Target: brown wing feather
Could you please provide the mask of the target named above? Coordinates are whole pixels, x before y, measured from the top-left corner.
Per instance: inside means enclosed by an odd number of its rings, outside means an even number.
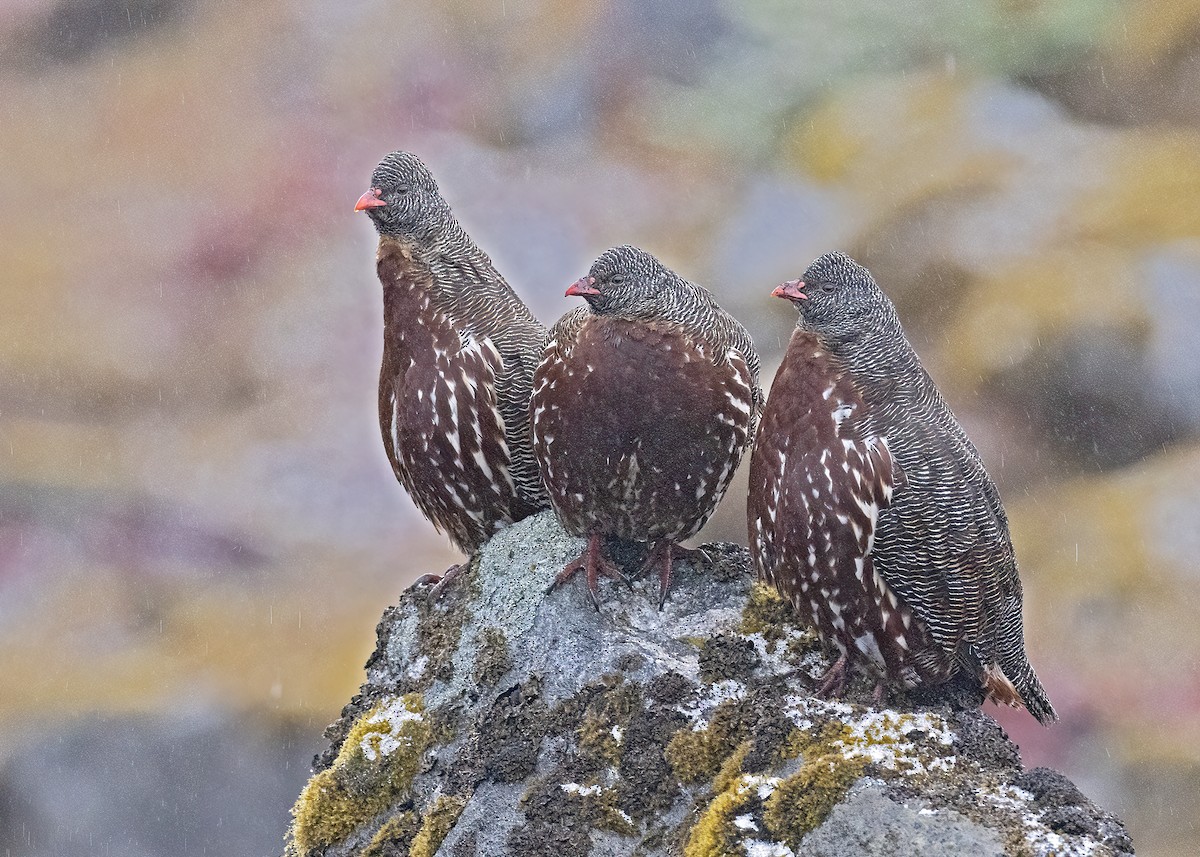
[[[751,463],[748,514],[752,552],[760,577],[790,599],[828,641],[871,662],[878,670],[910,685],[942,676],[947,668],[922,625],[874,568],[872,552],[879,513],[890,504],[897,474],[886,439],[869,431],[867,406],[851,378],[814,336],[798,329],[777,375],[761,421]]]
[[[379,389],[379,419],[384,445],[395,474],[424,515],[466,552],[472,552],[497,530],[518,519],[525,506],[513,482],[504,422],[497,399],[496,382],[504,367],[496,345],[487,337],[466,337],[430,299],[429,270],[417,264],[397,246],[381,245],[379,276],[384,285],[385,339]]]

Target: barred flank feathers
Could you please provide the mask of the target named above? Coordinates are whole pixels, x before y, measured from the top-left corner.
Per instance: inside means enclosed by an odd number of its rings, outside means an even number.
[[[792,288],[805,296],[791,296],[801,317],[773,391],[756,445],[764,451],[758,474],[752,466],[750,507],[752,547],[764,578],[795,577],[813,591],[838,591],[842,602],[823,630],[818,615],[831,609],[814,595],[809,606],[826,638],[837,638],[834,622],[860,625],[874,635],[869,646],[830,639],[875,661],[890,678],[934,684],[962,670],[974,674],[990,697],[1007,704],[1018,697],[1040,722],[1049,723],[1057,717],[1024,652],[1021,587],[1007,521],[1000,497],[977,451],[946,404],[906,338],[893,305],[864,268],[841,253],[829,253],[816,260]],[[771,509],[764,495],[784,492],[798,478],[819,477],[827,461],[816,468],[811,457],[865,449],[871,443],[885,445],[893,461],[893,473],[871,472],[865,477],[893,486],[887,503],[874,505],[870,551],[848,550],[826,566],[805,561],[808,548],[771,525],[795,510]],[[770,434],[790,431],[771,415],[774,409],[838,417],[839,445],[826,438],[816,450],[794,450],[788,465],[772,467],[765,455],[781,442]],[[789,360],[822,374],[828,396],[794,381],[776,393],[781,377],[797,375]],[[861,489],[833,480],[821,501],[835,505],[861,496]],[[871,565],[879,580],[861,581],[845,570],[856,562]],[[826,516],[819,537],[838,540],[841,521]],[[884,644],[898,637],[879,630],[903,626],[904,645],[889,652]],[[912,615],[897,626],[890,616],[898,611]],[[870,608],[881,614],[869,617],[846,614]],[[878,641],[885,651],[863,653]],[[842,411],[830,410],[830,399],[841,402]],[[916,639],[919,628],[929,639]],[[802,560],[787,559],[799,551]]]

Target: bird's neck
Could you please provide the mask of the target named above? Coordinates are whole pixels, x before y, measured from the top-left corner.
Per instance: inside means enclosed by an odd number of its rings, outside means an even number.
[[[899,323],[895,322],[857,332],[855,336],[843,338],[825,338],[826,346],[849,370],[868,394],[872,391],[881,396],[907,400],[923,399],[927,392],[924,387],[932,384],[915,351],[909,343]]]
[[[377,269],[383,293],[384,318],[388,341],[396,340],[396,346],[404,340],[403,332],[411,326],[412,320],[423,317],[433,306],[436,290],[432,273],[427,262],[422,259],[418,248],[413,242],[400,238],[386,235],[381,237],[377,252]]]
[[[490,267],[490,260],[449,212],[445,212],[415,225],[381,235],[381,247],[386,241],[405,247],[415,258],[432,269],[457,264],[472,264]]]
[[[439,300],[457,302],[463,297],[462,293],[474,284],[496,279],[495,270],[490,259],[452,219],[433,231],[411,235],[381,235],[377,259],[383,259],[387,255],[399,255],[415,270],[426,272],[428,276],[383,283],[384,287],[395,286],[419,287],[433,290]]]
[[[489,257],[460,229],[439,232],[433,239],[420,240],[402,236],[381,236],[378,256],[386,318],[393,319],[397,328],[410,323],[409,319],[431,313],[442,316],[470,335],[484,335],[504,341],[512,334],[510,327],[538,326],[536,320],[495,269]],[[385,268],[394,273],[385,277]]]
[[[655,305],[636,312],[613,312],[611,317],[634,322],[661,326],[668,325],[688,332],[691,337],[713,344],[721,332],[721,311],[709,294],[694,284],[680,280],[675,283],[672,288],[664,289]]]

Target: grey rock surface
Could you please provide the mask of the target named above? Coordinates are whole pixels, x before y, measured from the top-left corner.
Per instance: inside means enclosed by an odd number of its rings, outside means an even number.
[[[973,822],[953,810],[947,809],[937,811],[905,805],[887,797],[883,784],[865,780],[853,788],[841,803],[833,807],[827,819],[804,839],[804,851],[812,857],[852,857],[864,854],[890,854],[896,857],[959,857],[966,854],[975,857],[1002,857],[1005,849],[996,832]]]
[[[745,549],[726,544],[706,545],[707,561],[681,564],[664,611],[655,609],[656,578],[626,587],[604,581],[599,612],[578,580],[546,593],[548,582],[583,547],[544,513],[497,534],[474,564],[435,600],[426,589],[410,592],[384,614],[364,686],[326,733],[332,745],[315,759],[313,778],[297,802],[287,854],[440,857],[479,855],[681,855],[685,857],[912,854],[1118,855],[1133,852],[1123,826],[1053,771],[1022,772],[1016,749],[967,689],[953,686],[923,697],[896,697],[888,708],[869,705],[871,682],[862,678],[839,702],[812,698],[811,689],[830,662],[783,602],[751,581]],[[636,550],[615,556],[630,570],[641,564]]]

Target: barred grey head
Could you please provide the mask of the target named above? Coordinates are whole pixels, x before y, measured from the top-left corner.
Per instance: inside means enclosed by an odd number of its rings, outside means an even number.
[[[371,189],[360,199],[356,210],[366,210],[380,234],[398,237],[422,237],[435,224],[441,223],[449,217],[449,207],[440,194],[436,183],[430,171],[415,155],[402,151],[396,151],[386,156],[376,167],[371,178]]]
[[[818,257],[807,269],[800,280],[789,281],[778,288],[774,294],[791,299],[799,312],[801,325],[834,342],[846,343],[852,342],[873,331],[899,325],[898,317],[892,303],[876,283],[867,269],[842,252],[831,252]]]
[[[615,315],[633,319],[649,320],[666,318],[674,320],[691,296],[700,291],[700,287],[685,280],[649,253],[631,245],[622,245],[610,249],[595,260],[586,276],[573,285],[568,294],[583,296],[594,312],[603,315]]]

